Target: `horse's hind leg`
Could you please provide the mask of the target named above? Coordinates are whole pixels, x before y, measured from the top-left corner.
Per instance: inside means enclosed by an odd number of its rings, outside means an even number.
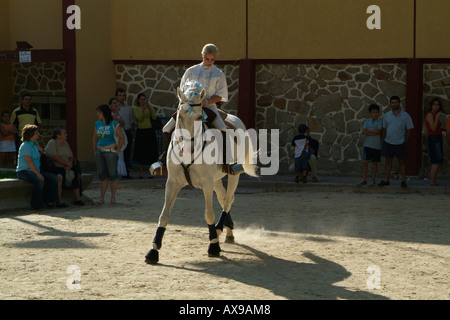
[[[225,205],[226,199],[226,191],[224,187],[221,179],[219,180],[214,181],[214,190],[216,194],[218,202],[222,208],[222,213],[216,226],[216,231],[219,238],[223,230],[224,214],[227,214],[226,213],[223,209]]]
[[[156,264],[159,260],[159,251],[162,246],[162,241],[166,227],[169,221],[169,217],[174,205],[177,195],[181,189],[182,186],[168,182],[166,186],[165,197],[165,202],[159,220],[159,224],[153,242],[153,246],[151,250],[147,254],[145,257],[145,262],[151,264]]]

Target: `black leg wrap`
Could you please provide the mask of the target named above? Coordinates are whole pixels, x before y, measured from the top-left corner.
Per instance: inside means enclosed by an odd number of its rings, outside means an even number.
[[[155,237],[153,241],[157,246],[158,250],[161,248],[162,244],[162,239],[164,235],[166,229],[162,227],[158,227],[157,230]]]
[[[215,225],[208,225],[209,231],[209,239],[210,241],[219,237],[218,236],[217,234]]]
[[[218,230],[223,231],[224,224],[228,214],[224,211],[222,211],[221,215],[217,224],[216,225],[215,229]]]
[[[232,230],[234,229],[234,222],[232,220],[230,212],[229,211],[226,215],[224,223],[225,226]]]

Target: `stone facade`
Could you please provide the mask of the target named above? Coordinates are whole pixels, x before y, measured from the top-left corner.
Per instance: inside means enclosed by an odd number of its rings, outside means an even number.
[[[177,88],[184,73],[190,65],[126,65],[118,64],[116,67],[116,79],[117,87],[125,89],[127,93],[127,104],[135,107],[138,93],[145,93],[149,102],[155,109],[159,117],[169,117],[175,112],[178,103]],[[226,73],[229,93],[229,101],[223,105],[222,109],[233,114],[237,114],[238,103],[239,71],[238,65],[222,65],[215,65]]]
[[[394,95],[399,96],[405,108],[406,82],[406,64],[392,63],[372,64],[259,64],[255,65],[256,75],[256,129],[280,129],[280,173],[287,173],[293,162],[293,153],[290,146],[292,138],[297,134],[297,128],[300,123],[305,123],[311,128],[311,135],[320,141],[319,161],[321,174],[339,174],[361,175],[364,137],[361,133],[363,123],[369,117],[368,106],[373,103],[380,106],[381,116],[389,110],[389,98]],[[156,109],[159,116],[170,116],[175,110],[177,104],[176,89],[182,76],[188,65],[132,65],[116,64],[117,86],[128,90],[128,105],[135,105],[137,94],[144,92]],[[448,102],[450,93],[449,66],[435,65],[426,65],[424,69],[424,101],[429,100],[431,95],[441,97],[445,106],[446,113],[450,113]],[[230,96],[229,102],[222,106],[223,110],[237,115],[238,103],[239,65],[217,65],[226,73]],[[427,150],[424,145],[423,156],[424,160],[423,175],[428,176]]]
[[[361,134],[362,125],[369,116],[368,106],[373,103],[380,105],[381,115],[388,109],[390,96],[397,95],[404,101],[406,90],[406,64],[383,64],[351,65],[339,64],[317,65],[292,65],[272,64],[270,65],[257,65],[256,70],[256,96],[257,128],[280,129],[280,171],[287,171],[294,159],[291,149],[291,140],[297,133],[297,128],[300,123],[305,123],[310,127],[311,135],[320,142],[319,154],[320,166],[320,172],[327,174],[357,174],[361,173],[361,163],[364,138]]]
[[[56,63],[17,63],[13,64],[13,75],[14,83],[13,87],[14,93],[15,108],[19,106],[21,101],[21,97],[23,93],[29,93],[32,97],[33,104],[38,110],[42,119],[42,126],[40,131],[42,140],[41,143],[45,145],[51,137],[53,129],[57,127],[66,127],[65,110],[66,99],[65,80],[65,63]]]

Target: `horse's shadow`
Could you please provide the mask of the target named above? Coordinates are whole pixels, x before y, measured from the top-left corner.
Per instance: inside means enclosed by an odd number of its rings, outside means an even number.
[[[267,289],[277,296],[283,297],[292,300],[321,299],[344,299],[355,300],[360,299],[369,300],[383,300],[388,298],[371,292],[361,291],[351,291],[333,284],[349,277],[352,274],[339,264],[322,258],[310,252],[305,252],[303,256],[310,259],[313,263],[302,263],[281,259],[270,255],[243,244],[235,244],[238,246],[249,251],[248,255],[254,255],[257,259],[245,260],[233,260],[226,257],[226,252],[218,259],[212,259],[201,262],[190,263],[191,267],[176,267],[184,270],[198,272],[234,280],[251,286],[255,286]],[[168,267],[175,267],[168,265],[161,265]],[[224,297],[216,297],[221,300]]]

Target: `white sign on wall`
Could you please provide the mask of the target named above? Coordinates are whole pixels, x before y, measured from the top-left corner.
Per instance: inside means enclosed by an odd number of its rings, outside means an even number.
[[[31,51],[21,51],[19,54],[19,59],[20,63],[31,63]]]

